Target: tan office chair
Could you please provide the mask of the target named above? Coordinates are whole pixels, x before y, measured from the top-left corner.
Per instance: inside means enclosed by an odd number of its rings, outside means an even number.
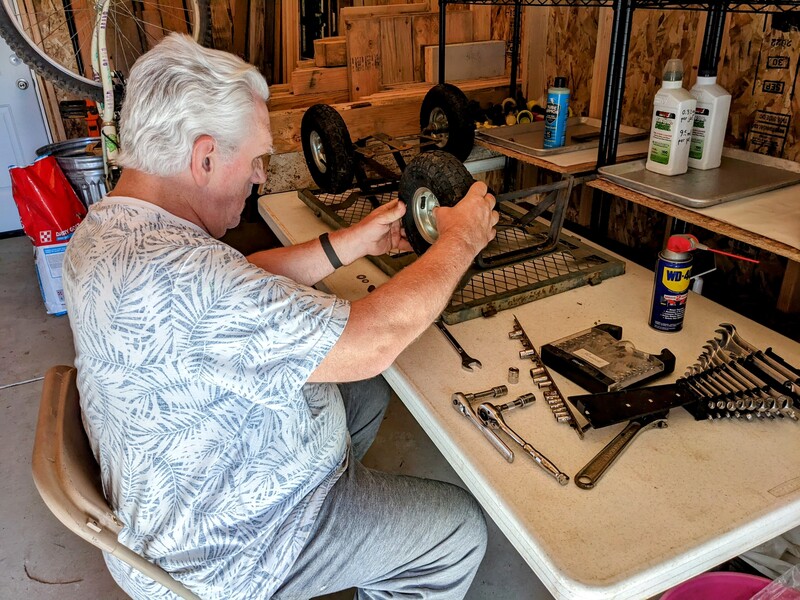
[[[33,452],[33,477],[37,488],[46,505],[63,524],[85,540],[120,559],[187,600],[201,600],[165,571],[118,542],[117,536],[122,527],[103,495],[99,466],[95,460],[82,425],[75,367],[53,366],[45,376]]]

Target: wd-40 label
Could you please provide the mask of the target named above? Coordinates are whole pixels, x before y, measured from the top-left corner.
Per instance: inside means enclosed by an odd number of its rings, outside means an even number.
[[[681,268],[673,268],[664,266],[662,273],[662,284],[670,291],[678,293],[682,293],[687,291],[690,283],[690,277],[691,267]]]

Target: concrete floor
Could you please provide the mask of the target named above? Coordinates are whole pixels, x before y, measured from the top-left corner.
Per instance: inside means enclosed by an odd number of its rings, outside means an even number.
[[[0,313],[2,320],[0,343],[0,452],[3,456],[0,469],[0,600],[38,599],[45,600],[115,600],[127,597],[115,584],[106,569],[100,552],[70,532],[53,517],[39,497],[30,474],[30,457],[42,384],[41,378],[49,367],[56,364],[72,364],[74,356],[68,318],[46,316],[33,267],[32,247],[27,238],[0,239]],[[457,476],[401,403],[394,399],[379,434],[364,462],[369,466],[387,471],[458,482]],[[551,595],[489,519],[489,545],[485,559],[467,596],[468,600],[551,599]],[[332,595],[329,600],[344,600],[353,596],[349,593]]]

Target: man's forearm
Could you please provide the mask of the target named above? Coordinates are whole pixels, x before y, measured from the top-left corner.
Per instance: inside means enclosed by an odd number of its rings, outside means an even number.
[[[333,272],[333,267],[325,255],[317,238],[302,244],[256,252],[247,257],[248,261],[270,273],[287,277],[301,284],[312,286]]]
[[[301,244],[257,252],[247,257],[248,261],[271,273],[287,277],[302,284],[312,286],[332,273],[334,269],[322,247],[318,238]],[[358,227],[335,231],[330,233],[329,238],[334,251],[343,265],[349,264],[365,255],[358,233]]]
[[[422,333],[446,306],[452,293],[474,257],[475,251],[472,246],[457,238],[438,241],[423,255],[369,295],[352,303],[350,317],[341,338],[309,381],[350,381],[375,376],[393,363],[399,353]]]

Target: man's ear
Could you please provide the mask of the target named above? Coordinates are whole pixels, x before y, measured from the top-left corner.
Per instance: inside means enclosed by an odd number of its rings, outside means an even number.
[[[218,159],[219,155],[214,138],[208,135],[202,135],[195,140],[192,151],[190,168],[192,176],[196,184],[201,187],[205,187],[208,183],[218,163]]]

